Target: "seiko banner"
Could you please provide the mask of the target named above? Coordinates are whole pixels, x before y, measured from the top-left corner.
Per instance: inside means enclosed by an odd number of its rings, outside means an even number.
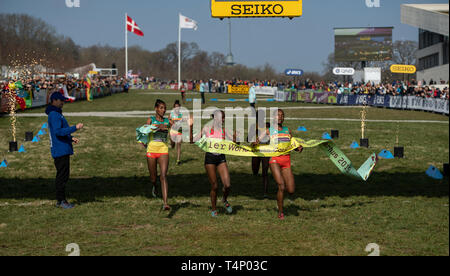
[[[276,0],[257,0],[253,1],[241,0],[211,0],[211,16],[216,18],[239,17],[288,17],[290,18],[302,16],[302,0],[284,0],[280,1]]]
[[[413,74],[416,73],[416,67],[412,65],[403,65],[395,64],[390,67],[390,71],[393,73],[409,74]]]
[[[248,96],[249,90],[249,86],[245,85],[228,85],[228,93],[231,94],[247,94]]]

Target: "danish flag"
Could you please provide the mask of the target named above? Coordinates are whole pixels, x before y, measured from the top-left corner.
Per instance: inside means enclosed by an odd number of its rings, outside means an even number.
[[[144,34],[138,26],[135,21],[128,16],[127,15],[127,20],[126,25],[127,23],[127,29],[128,31],[133,33],[139,36],[144,36]]]

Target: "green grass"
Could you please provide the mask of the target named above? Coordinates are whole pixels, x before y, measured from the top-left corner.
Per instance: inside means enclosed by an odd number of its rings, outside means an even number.
[[[378,243],[382,255],[449,255],[449,182],[430,179],[424,173],[431,164],[442,170],[442,163],[449,161],[449,124],[399,123],[400,142],[405,148],[405,159],[381,160],[367,183],[343,176],[318,149],[309,149],[300,154],[293,154],[293,167],[296,183],[296,192],[291,201],[285,200],[286,221],[278,221],[276,217],[276,187],[270,175],[270,199],[263,200],[261,178],[252,176],[249,158],[227,157],[232,181],[232,193],[230,201],[236,211],[231,215],[224,215],[224,210],[220,208],[218,219],[209,216],[209,184],[203,167],[204,155],[195,145],[183,144],[183,165],[175,166],[175,152],[170,151],[169,182],[169,201],[173,210],[169,213],[161,213],[162,200],[150,198],[149,180],[144,149],[134,141],[135,128],[145,123],[145,118],[125,118],[67,117],[70,123],[83,122],[86,128],[75,135],[82,141],[71,161],[71,179],[67,187],[68,199],[78,205],[74,210],[65,211],[54,208],[54,164],[49,152],[49,138],[45,135],[40,143],[23,143],[28,153],[5,153],[10,167],[0,169],[0,255],[67,255],[65,248],[68,243],[78,243],[82,255],[364,255],[367,243]],[[379,153],[383,148],[393,151],[397,123],[368,123],[368,133],[371,149],[350,150],[349,145],[360,136],[359,122],[329,121],[286,121],[287,126],[294,129],[303,124],[310,131],[303,133],[294,131],[295,135],[308,139],[318,139],[324,131],[340,129],[340,139],[335,142],[358,168],[372,152]],[[155,99],[161,98],[171,105],[178,95],[157,95],[144,91],[133,91],[129,94],[121,94],[96,100],[92,103],[82,102],[66,105],[64,112],[152,110]],[[425,112],[401,111],[371,108],[367,119],[448,121],[448,117]],[[360,109],[343,109],[303,110],[286,110],[286,117],[313,118],[358,118]],[[46,118],[18,118],[18,138],[23,139],[25,131],[39,129]],[[8,151],[9,131],[9,118],[0,117],[0,154]],[[301,105],[290,103],[264,103],[264,106],[278,105],[288,107]],[[221,108],[230,103],[207,102]],[[213,94],[207,98],[227,98],[230,96]],[[249,103],[237,102],[232,105],[246,107]],[[43,112],[43,108],[26,112]],[[244,96],[233,96],[236,100]],[[315,107],[321,105],[302,105]]]

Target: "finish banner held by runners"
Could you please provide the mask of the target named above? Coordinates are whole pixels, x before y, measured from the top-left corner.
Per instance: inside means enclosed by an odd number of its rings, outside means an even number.
[[[292,151],[300,147],[307,148],[319,147],[330,159],[343,174],[358,178],[366,181],[375,167],[378,159],[376,153],[372,154],[362,166],[357,171],[353,166],[351,161],[345,155],[332,141],[326,140],[312,140],[306,141],[299,138],[292,138],[290,143],[282,143],[275,145],[267,145],[247,146],[239,145],[231,141],[203,137],[196,143],[203,151],[213,153],[237,156],[246,157],[274,157],[288,154]]]

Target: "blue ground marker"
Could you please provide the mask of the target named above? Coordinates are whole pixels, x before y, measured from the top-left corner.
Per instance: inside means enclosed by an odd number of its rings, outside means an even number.
[[[26,153],[26,151],[23,145],[21,145],[20,149],[17,151],[20,153]]]
[[[324,134],[323,132],[322,139],[331,140],[332,140],[332,139],[329,133],[325,132]]]
[[[355,149],[360,148],[359,144],[355,141],[350,145],[350,148]]]
[[[384,159],[394,159],[394,157],[392,153],[390,151],[386,150],[382,150],[378,156]]]
[[[41,135],[45,135],[46,133],[47,132],[43,129],[41,129],[38,133],[37,135],[40,136]]]
[[[297,131],[300,131],[307,132],[307,129],[303,126],[299,126],[301,127],[298,127]]]
[[[432,166],[430,166],[428,170],[427,169],[426,174],[430,177],[434,179],[441,180],[443,179],[443,176],[441,172],[436,167]]]

